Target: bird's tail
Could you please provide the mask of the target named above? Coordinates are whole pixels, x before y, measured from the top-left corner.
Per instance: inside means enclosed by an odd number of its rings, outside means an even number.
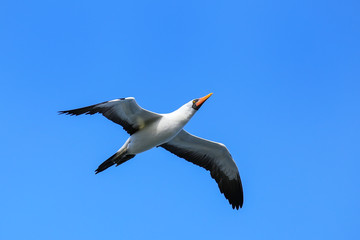
[[[95,170],[95,174],[96,174],[103,171],[112,166],[115,164],[118,166],[123,163],[136,156],[133,154],[128,154],[126,150],[127,149],[121,149],[105,161]]]

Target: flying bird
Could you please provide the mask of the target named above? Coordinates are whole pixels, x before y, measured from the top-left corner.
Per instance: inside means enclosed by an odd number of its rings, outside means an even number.
[[[95,174],[99,173],[116,164],[117,166],[131,159],[136,155],[155,147],[162,147],[175,155],[210,171],[211,177],[215,179],[221,192],[227,198],[233,209],[238,209],[242,207],[243,203],[243,192],[242,185],[238,169],[231,155],[225,145],[194,136],[183,129],[184,127],[205,102],[212,94],[212,92],[204,97],[192,100],[182,106],[173,112],[165,114],[160,114],[149,111],[142,108],[138,105],[133,97],[121,98],[73,110],[59,111],[60,114],[75,115],[100,113],[110,120],[122,126],[130,136],[119,150],[96,169]]]

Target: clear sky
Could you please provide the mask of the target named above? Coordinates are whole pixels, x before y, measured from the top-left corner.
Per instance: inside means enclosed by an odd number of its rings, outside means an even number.
[[[1,158],[0,239],[46,240],[51,239],[341,239],[360,239],[360,138],[360,2],[352,0],[195,1],[70,1],[66,0],[30,1],[2,0],[0,4],[0,42]],[[122,128],[99,115],[74,117],[58,115],[57,111],[81,107],[117,98],[133,96],[142,107],[160,113],[170,112],[192,99],[203,96],[211,92],[215,92],[185,128],[193,134],[226,144],[237,164],[243,181],[245,199],[243,208],[238,211],[232,209],[207,171],[183,160],[160,148],[143,153],[119,167],[94,175],[94,170],[123,144],[128,136]]]

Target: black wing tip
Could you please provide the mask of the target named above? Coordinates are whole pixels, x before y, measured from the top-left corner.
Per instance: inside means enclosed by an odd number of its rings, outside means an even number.
[[[243,200],[241,197],[240,201],[236,201],[235,199],[235,203],[233,200],[228,199],[229,203],[231,204],[233,209],[239,210],[239,208],[241,209],[243,205]]]
[[[218,181],[217,181],[221,192],[229,202],[233,209],[239,210],[239,208],[242,208],[243,204],[243,190],[241,181],[239,175],[236,179],[230,180],[226,177],[223,175],[219,178],[214,178],[217,179],[222,179]],[[212,175],[212,177],[216,177],[214,176]]]
[[[231,204],[233,209],[239,210],[239,207],[241,209],[243,205],[243,199],[241,199],[240,202],[236,203],[229,203]]]
[[[243,191],[242,184],[239,176],[239,179],[236,184],[237,184],[237,188],[238,188],[236,192],[237,192],[235,198],[235,202],[233,204],[233,209],[235,204],[236,209],[242,208],[244,200],[243,197]]]
[[[59,116],[60,115],[64,114],[67,115],[71,115],[71,116],[75,115],[79,115],[81,114],[77,114],[74,110],[66,110],[64,111],[58,111]]]
[[[242,198],[238,199],[239,201],[234,202],[230,202],[230,199],[229,202],[232,206],[233,209],[239,210],[240,207],[240,210],[243,206],[243,198],[241,197]]]

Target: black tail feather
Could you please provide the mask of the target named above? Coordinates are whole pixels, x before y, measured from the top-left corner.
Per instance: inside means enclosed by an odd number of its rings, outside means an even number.
[[[126,155],[125,155],[121,158],[120,159],[116,159],[116,167],[129,160],[134,157],[136,156],[133,154],[128,154]]]
[[[113,155],[101,164],[98,167],[95,171],[95,175],[96,174],[105,170],[115,164],[115,161],[114,160],[118,157],[119,157],[118,153],[116,153]]]
[[[118,152],[117,152],[108,159],[105,161],[95,170],[95,174],[99,174],[98,173],[103,171],[112,166],[115,164],[117,166],[125,162],[134,157],[136,156],[132,154],[122,154]]]

